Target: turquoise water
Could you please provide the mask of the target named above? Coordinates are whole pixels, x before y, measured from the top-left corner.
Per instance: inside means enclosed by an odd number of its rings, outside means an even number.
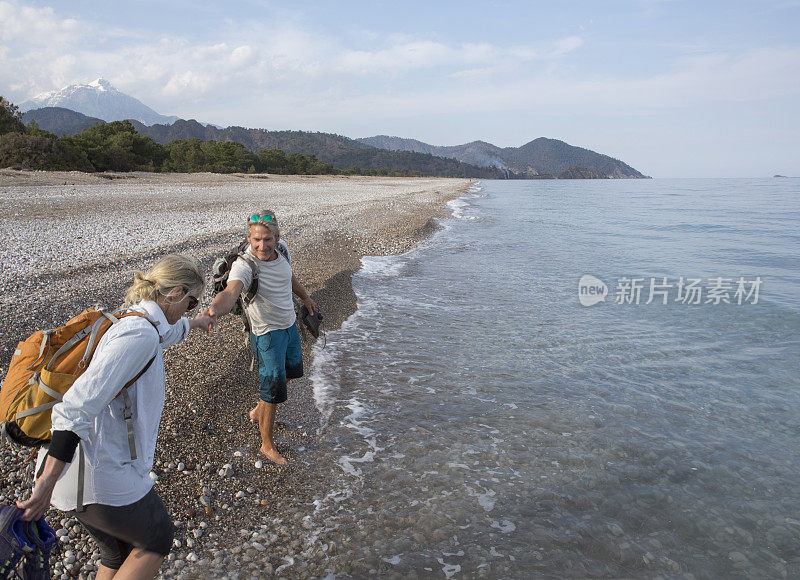
[[[360,310],[318,350],[312,371],[323,438],[336,485],[315,503],[314,533],[338,546],[327,562],[336,576],[505,577],[800,577],[800,393],[797,375],[800,345],[800,180],[673,180],[482,182],[467,196],[450,204],[455,216],[423,247],[399,257],[368,258],[354,280]],[[579,280],[587,273],[607,286],[605,301],[586,307],[579,300]],[[679,299],[679,279],[701,291],[697,305]],[[625,292],[625,280],[639,279],[640,299]]]

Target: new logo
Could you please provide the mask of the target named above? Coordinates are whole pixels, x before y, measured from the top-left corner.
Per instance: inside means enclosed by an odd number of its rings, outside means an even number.
[[[579,301],[584,306],[591,306],[605,301],[605,297],[608,293],[608,288],[606,284],[594,276],[585,273],[580,279],[578,285]]]

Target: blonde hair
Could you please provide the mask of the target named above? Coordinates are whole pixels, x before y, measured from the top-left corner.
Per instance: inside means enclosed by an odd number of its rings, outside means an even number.
[[[280,235],[280,229],[274,211],[266,209],[261,210],[256,214],[261,216],[268,215],[272,216],[274,220],[267,222],[266,221],[250,222],[248,220],[247,231],[248,236],[251,230],[251,226],[256,225],[264,226],[272,232],[274,236],[279,237]],[[250,215],[256,215],[255,213]]]
[[[167,294],[176,287],[181,288],[187,293],[191,293],[203,287],[205,282],[198,263],[193,258],[180,254],[171,254],[162,258],[145,274],[137,271],[134,276],[134,283],[126,292],[123,307],[127,307],[148,300],[154,301],[159,297]]]

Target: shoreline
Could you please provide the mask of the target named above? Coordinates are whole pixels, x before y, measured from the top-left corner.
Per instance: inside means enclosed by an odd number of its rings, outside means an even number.
[[[208,577],[264,575],[286,564],[289,557],[296,564],[282,572],[293,577],[325,572],[324,562],[304,562],[301,553],[304,519],[325,482],[304,479],[302,475],[313,471],[315,452],[326,444],[317,435],[319,420],[308,377],[290,383],[290,398],[278,411],[275,442],[291,464],[282,468],[268,462],[256,469],[258,433],[245,416],[255,400],[257,384],[237,317],[228,316],[220,322],[221,345],[216,336],[197,333],[164,354],[167,370],[167,401],[162,419],[154,471],[158,477],[157,488],[176,523],[178,545],[160,571],[165,576]],[[437,229],[435,218],[448,216],[444,204],[464,194],[473,180],[273,176],[256,179],[245,176],[216,176],[206,184],[200,174],[164,174],[127,176],[123,184],[159,188],[190,187],[190,191],[231,187],[258,188],[264,183],[289,190],[282,202],[263,204],[288,217],[280,221],[292,253],[293,268],[325,315],[325,330],[335,330],[358,308],[350,280],[364,256],[397,254],[411,249]],[[107,263],[77,265],[54,274],[38,274],[13,281],[5,277],[0,311],[4,330],[0,339],[0,368],[5,372],[10,354],[19,339],[39,328],[59,324],[91,304],[90,295],[112,304],[129,282],[133,269],[145,268],[162,254],[183,250],[198,257],[208,273],[213,258],[242,239],[243,227],[187,239]],[[0,195],[19,188],[63,189],[64,182],[99,179],[88,186],[109,188],[109,179],[85,174],[8,175],[4,170],[0,175]],[[28,487],[31,469],[19,463],[29,452],[11,452],[3,447],[0,497],[7,503],[13,500],[14,490]],[[50,523],[69,532],[61,562],[81,561],[83,572],[91,573],[90,559],[75,555],[92,549],[83,533],[74,533],[70,519],[51,510]],[[291,214],[282,210],[284,201],[291,204],[305,185],[327,187],[345,197],[332,204],[329,199]],[[346,189],[359,187],[400,188],[401,192],[381,192],[369,199],[351,200]],[[312,344],[304,337],[304,363],[309,370]],[[209,304],[211,296],[207,290],[200,307]],[[18,183],[34,179],[36,185]]]

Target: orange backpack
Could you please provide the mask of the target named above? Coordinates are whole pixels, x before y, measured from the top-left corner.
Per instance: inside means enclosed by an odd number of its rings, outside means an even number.
[[[135,312],[118,315],[90,308],[70,320],[62,327],[38,331],[19,344],[13,355],[0,392],[0,421],[3,437],[8,437],[20,445],[37,446],[49,442],[51,437],[51,410],[88,366],[100,339],[111,326],[125,316],[140,316],[155,326],[145,315]],[[125,394],[126,406],[126,422],[129,422],[130,406],[127,390],[152,364],[154,356],[140,373],[124,386],[120,394]]]

